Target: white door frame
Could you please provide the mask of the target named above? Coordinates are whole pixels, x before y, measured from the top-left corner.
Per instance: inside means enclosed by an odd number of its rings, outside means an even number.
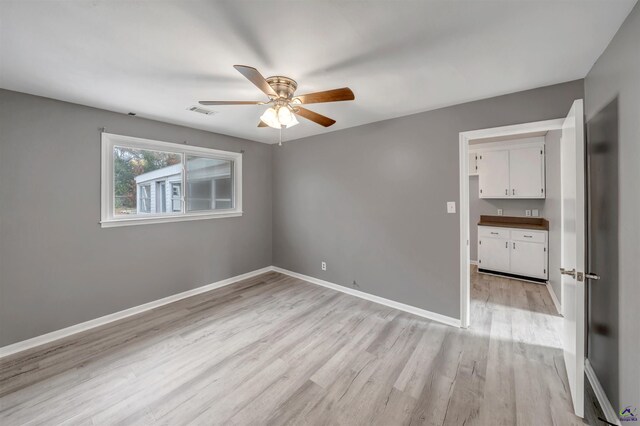
[[[510,137],[525,137],[530,134],[562,129],[564,118],[528,123],[469,131],[459,133],[459,144],[460,220],[460,319],[461,327],[466,328],[470,325],[470,276],[469,218],[469,179],[468,175],[469,159],[469,142],[477,139]]]

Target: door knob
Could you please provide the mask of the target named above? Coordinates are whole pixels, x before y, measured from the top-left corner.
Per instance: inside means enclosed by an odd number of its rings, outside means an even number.
[[[576,278],[576,271],[575,269],[569,270],[564,269],[566,268],[560,268],[560,270],[561,274],[566,275],[568,275],[574,278]]]
[[[599,280],[601,279],[599,275],[591,273],[586,273],[584,274],[585,278],[593,280]]]

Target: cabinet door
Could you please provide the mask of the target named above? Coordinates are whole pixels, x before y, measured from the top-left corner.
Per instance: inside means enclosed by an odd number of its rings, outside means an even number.
[[[510,259],[511,273],[524,276],[540,278],[547,278],[547,256],[545,244],[516,241],[509,242],[511,253]]]
[[[478,171],[477,160],[478,154],[476,153],[470,153],[469,156],[469,175],[472,176],[478,175]]]
[[[484,238],[479,240],[478,249],[479,268],[483,269],[506,272],[509,272],[510,267],[509,250],[508,246],[509,244],[508,240],[489,238]]]
[[[509,198],[509,150],[498,150],[496,151],[486,151],[479,153],[478,161],[479,183],[479,190],[480,188],[479,198]]]
[[[510,193],[511,197],[520,198],[545,198],[544,179],[544,147],[529,147],[527,148],[515,148],[510,150]]]

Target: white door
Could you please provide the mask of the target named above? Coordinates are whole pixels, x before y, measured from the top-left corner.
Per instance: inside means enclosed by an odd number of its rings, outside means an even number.
[[[509,272],[510,267],[508,241],[506,240],[491,238],[483,238],[479,241],[478,250],[479,268],[496,271]]]
[[[520,241],[511,241],[511,254],[510,259],[511,273],[524,276],[542,278],[546,278],[546,257],[545,244]]]
[[[563,124],[561,141],[561,265],[563,269],[562,280],[562,304],[564,319],[564,357],[575,414],[583,418],[584,392],[585,325],[585,287],[583,277],[585,266],[585,165],[583,100],[575,100]]]
[[[509,197],[509,150],[498,150],[496,151],[487,151],[479,154],[478,163],[480,198],[505,198]]]
[[[544,149],[541,147],[529,147],[525,148],[515,148],[510,151],[510,196],[518,198],[544,198]]]

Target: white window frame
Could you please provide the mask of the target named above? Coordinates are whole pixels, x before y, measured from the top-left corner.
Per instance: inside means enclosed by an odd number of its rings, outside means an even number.
[[[113,134],[103,132],[101,140],[101,218],[100,223],[102,228],[148,224],[185,221],[242,216],[242,153],[238,153],[200,147]],[[132,217],[114,215],[115,198],[114,193],[114,172],[113,149],[115,145],[126,148],[150,150],[179,154],[183,156],[183,163],[181,193],[183,212],[164,213],[160,215],[152,214],[139,215]],[[233,187],[234,207],[230,209],[211,211],[190,212],[186,211],[185,185],[186,175],[184,168],[187,155],[233,161]]]

